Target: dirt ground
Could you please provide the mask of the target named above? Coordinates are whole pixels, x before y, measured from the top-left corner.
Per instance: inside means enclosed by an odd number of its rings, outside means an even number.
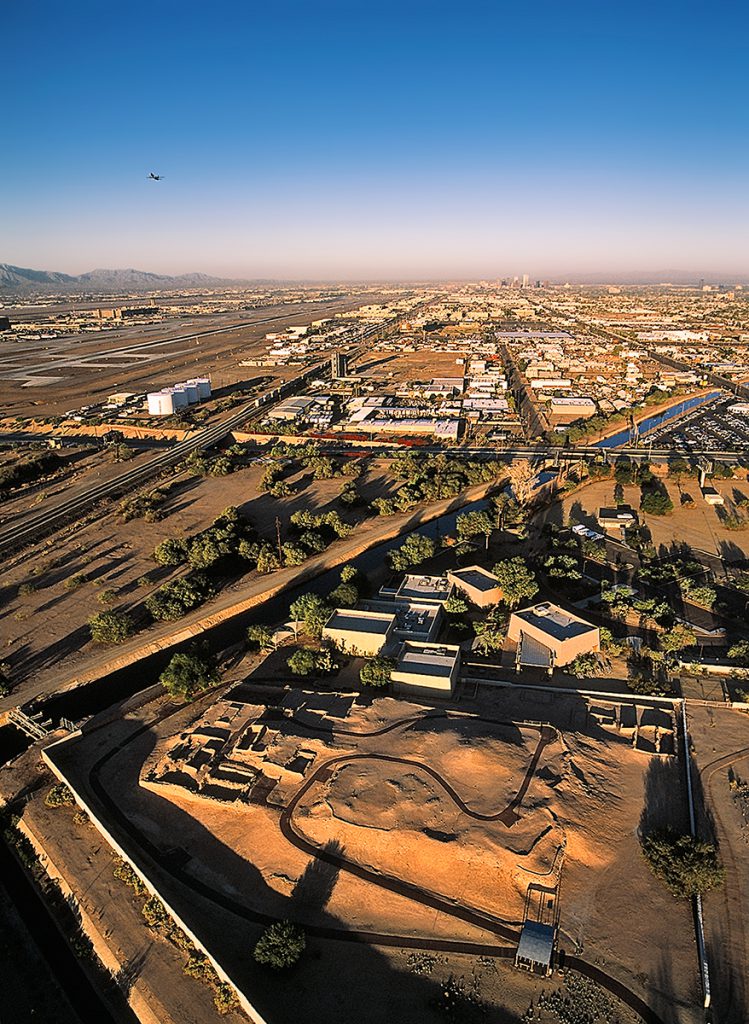
[[[690,478],[678,484],[667,477],[664,481],[675,507],[673,513],[667,516],[655,516],[639,512],[640,522],[649,529],[654,545],[658,548],[662,545],[668,548],[676,541],[688,543],[692,547],[731,560],[749,557],[749,531],[731,531],[723,526],[714,507],[709,505],[701,498],[696,480]],[[595,527],[599,508],[613,505],[615,481],[611,479],[595,481],[562,498],[561,502],[566,523],[571,520]],[[729,500],[735,490],[749,494],[749,487],[745,480],[713,480],[714,487]],[[624,501],[639,510],[640,487],[624,485]],[[681,506],[680,492],[689,493],[696,503],[692,509]],[[544,517],[555,522],[553,509]]]
[[[136,611],[150,592],[180,572],[159,567],[151,556],[156,545],[166,537],[196,533],[207,525],[228,506],[237,505],[264,537],[275,541],[275,520],[278,515],[285,535],[291,513],[309,507],[317,512],[337,508],[348,520],[362,515],[361,509],[348,512],[336,499],[346,479],[314,480],[303,470],[288,478],[296,492],[285,499],[276,499],[258,489],[265,467],[257,463],[221,479],[181,477],[166,507],[167,517],[156,524],[137,519],[126,522],[113,510],[103,516],[99,513],[86,525],[68,531],[17,558],[6,570],[0,595],[0,660],[9,661],[14,683],[47,668],[63,671],[68,657],[82,658],[95,647],[90,640],[87,622],[92,614],[109,607]],[[388,494],[395,484],[387,475],[385,465],[374,461],[357,484],[366,503],[377,494]],[[241,579],[251,580],[257,574],[253,569]]]
[[[689,905],[676,903],[650,874],[640,854],[637,833],[643,814],[653,818],[679,809],[677,760],[652,758],[594,724],[581,697],[482,690],[466,715],[400,728],[371,739],[301,734],[304,749],[316,751],[315,764],[353,752],[408,757],[437,771],[473,812],[494,813],[517,788],[535,747],[537,734],[522,721],[552,722],[560,733],[544,750],[520,804],[520,822],[509,828],[500,822],[475,821],[459,809],[443,787],[415,766],[387,764],[374,757],[353,770],[339,770],[311,786],[292,814],[295,828],[320,848],[343,848],[346,857],[386,877],[404,878],[459,905],[474,906],[497,921],[522,921],[524,894],[530,882],[561,881],[560,946],[625,984],[657,1010],[668,1024],[696,1024],[699,986]],[[285,839],[278,829],[279,809],[271,804],[233,805],[136,785],[140,771],[172,734],[184,732],[201,708],[195,704],[140,735],[107,762],[97,777],[126,821],[159,849],[171,848],[179,835],[179,857],[189,876],[234,904],[275,917],[294,916],[313,930],[328,927],[497,943],[492,932],[377,886],[345,870],[332,872]],[[93,733],[60,755],[77,784],[87,786],[85,768],[134,727],[126,722]],[[323,952],[319,963],[306,963],[299,975],[308,1002],[294,1004],[307,1006],[310,1020],[351,1020],[332,1011]],[[425,710],[422,706],[386,699],[353,704],[346,726],[370,729]],[[518,1013],[527,1008],[528,981],[502,969],[501,1005]],[[227,948],[221,910],[215,908],[199,926],[233,958],[237,936]],[[187,912],[196,913],[195,899],[169,875],[161,878]],[[385,1021],[380,1004],[364,1009],[362,1021]],[[303,721],[306,698],[298,691],[288,698]],[[328,697],[309,695],[317,722]],[[339,966],[349,980],[350,949]],[[519,723],[514,727],[494,725],[479,718]],[[643,945],[659,953],[648,961],[642,957]],[[280,1005],[274,1020],[286,1021],[286,1012]],[[257,978],[238,965],[251,986]],[[413,1013],[403,1019],[432,1020]],[[326,943],[313,937],[313,949]]]

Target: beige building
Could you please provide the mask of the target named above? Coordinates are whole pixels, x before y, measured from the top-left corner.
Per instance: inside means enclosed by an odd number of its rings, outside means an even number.
[[[403,645],[391,677],[396,692],[407,694],[450,697],[458,677],[460,662],[460,648],[457,646],[407,641]]]
[[[578,616],[548,602],[544,602],[513,613],[508,626],[508,639],[517,645],[516,666],[519,671],[523,666],[545,668],[550,674],[554,667],[567,665],[580,655],[600,651],[600,629]]]
[[[477,565],[467,567],[447,572],[447,578],[450,583],[471,602],[481,608],[493,606],[502,600],[503,594],[497,578],[493,573]]]
[[[322,637],[330,641],[342,650],[352,655],[373,656],[379,654],[390,644],[397,621],[394,613],[339,608],[334,611],[323,628]]]

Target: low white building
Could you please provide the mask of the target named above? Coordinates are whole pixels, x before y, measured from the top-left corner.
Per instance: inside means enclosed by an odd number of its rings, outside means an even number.
[[[460,664],[460,650],[458,646],[406,641],[402,647],[391,677],[396,692],[425,696],[435,696],[451,697],[458,677]]]

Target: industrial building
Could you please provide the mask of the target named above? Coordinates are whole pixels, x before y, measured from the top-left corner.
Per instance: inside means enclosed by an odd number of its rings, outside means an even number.
[[[600,629],[582,618],[554,604],[543,602],[514,613],[510,617],[507,636],[508,640],[516,645],[516,667],[518,671],[523,667],[544,668],[550,675],[554,667],[569,665],[577,656],[600,651]]]
[[[348,361],[348,357],[345,353],[337,352],[331,356],[331,375],[334,380],[346,378],[349,374]]]
[[[149,416],[171,416],[177,411],[211,398],[211,388],[210,377],[200,377],[183,382],[157,392],[149,392],[146,397]]]
[[[407,641],[403,645],[391,677],[396,692],[424,696],[436,696],[451,697],[458,676],[460,663],[460,648],[457,646]]]
[[[503,593],[497,577],[492,573],[478,565],[474,565],[461,569],[447,571],[447,580],[473,604],[481,608],[490,607],[499,603],[502,599]]]
[[[380,654],[390,644],[396,625],[396,615],[392,612],[381,612],[339,608],[333,612],[323,628],[322,637],[333,643],[346,653],[370,657]]]

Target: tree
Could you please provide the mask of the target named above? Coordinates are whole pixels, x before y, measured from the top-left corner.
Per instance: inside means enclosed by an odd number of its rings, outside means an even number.
[[[623,486],[621,482],[616,482],[614,489],[614,501],[617,506],[623,505],[624,501],[624,490]]]
[[[168,665],[160,675],[159,680],[171,697],[186,701],[192,700],[197,694],[218,682],[218,674],[206,652],[198,650],[188,652],[181,652],[173,655]]]
[[[445,612],[451,616],[459,616],[466,613],[468,610],[468,604],[463,598],[457,595],[453,595],[446,600],[443,607]]]
[[[416,533],[409,536],[400,548],[391,551],[388,555],[392,568],[397,571],[404,571],[434,556],[436,549],[435,541],[425,535]]]
[[[524,599],[531,600],[538,592],[538,586],[535,575],[527,566],[523,558],[518,556],[498,563],[494,566],[493,570],[503,594],[503,601],[511,608],[517,607]]]
[[[189,611],[203,603],[213,592],[213,586],[206,576],[196,573],[191,576],[171,581],[165,584],[147,598],[145,602],[146,607],[155,620],[176,621]]]
[[[46,795],[44,801],[46,806],[54,808],[62,806],[75,806],[75,799],[72,792],[66,784],[62,783],[58,783],[51,788]]]
[[[249,649],[265,651],[275,649],[274,633],[267,625],[258,624],[252,625],[247,629],[247,641]]]
[[[352,583],[346,583],[342,582],[335,588],[331,592],[329,596],[331,604],[337,607],[351,608],[356,605],[359,596],[357,587]]]
[[[378,655],[366,661],[362,667],[359,674],[360,682],[364,685],[376,688],[383,688],[388,686],[390,682],[393,669],[396,665],[392,660],[381,655]]]
[[[301,596],[290,605],[289,612],[295,623],[302,622],[306,633],[311,637],[318,638],[322,634],[322,630],[332,611],[331,607],[317,594],[308,593]]]
[[[601,648],[608,656],[615,657],[621,654],[625,650],[625,645],[616,638],[610,629],[606,627],[601,627],[599,631]],[[617,595],[614,594],[614,601]],[[604,598],[602,593],[602,600]]]
[[[264,544],[258,552],[256,565],[259,573],[269,573],[281,568],[281,561],[277,551],[271,544]]]
[[[688,898],[705,893],[722,885],[725,878],[725,870],[720,863],[714,846],[689,835],[679,833],[670,827],[653,831],[641,839],[642,851],[653,873],[662,881],[674,896]]]
[[[95,643],[121,643],[134,633],[134,624],[130,615],[123,611],[112,610],[98,613],[89,618],[88,623],[92,639]]]
[[[304,932],[299,926],[287,921],[275,923],[266,928],[254,949],[254,958],[258,963],[269,966],[277,970],[290,968],[301,958],[306,946],[306,941]]]
[[[494,523],[490,515],[485,511],[473,510],[458,516],[456,520],[456,527],[458,535],[461,540],[469,539],[475,536],[482,535],[485,537],[485,546],[488,548],[490,536],[494,528]]]
[[[728,651],[728,657],[732,660],[736,661],[743,666],[749,666],[749,641],[745,640],[741,640],[733,645]]]
[[[349,564],[344,566],[341,571],[340,578],[343,583],[350,583],[357,579],[359,573],[355,566]]]
[[[310,676],[317,670],[317,660],[314,652],[305,648],[301,648],[292,654],[287,660],[287,666],[293,674],[301,676]]]
[[[673,510],[674,506],[672,501],[666,490],[662,486],[657,488],[650,487],[643,489],[640,502],[640,507],[643,511],[652,515],[663,516],[670,514]]]
[[[662,634],[660,638],[660,645],[661,649],[669,654],[675,654],[684,649],[696,645],[696,632],[687,626],[677,622],[668,632]]]
[[[159,564],[166,567],[173,567],[181,564],[187,559],[187,544],[183,538],[167,538],[158,544],[153,553],[154,560]]]

